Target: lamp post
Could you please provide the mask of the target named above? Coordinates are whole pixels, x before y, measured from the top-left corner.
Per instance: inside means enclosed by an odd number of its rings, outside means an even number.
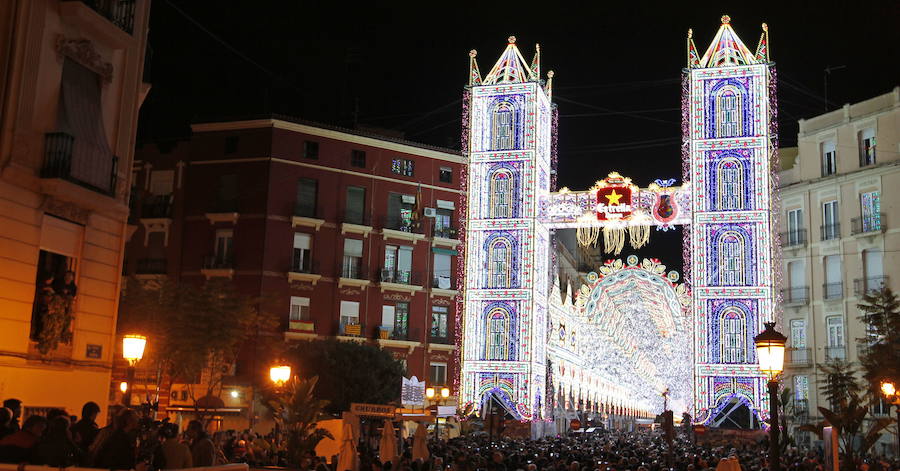
[[[288,365],[277,365],[271,367],[269,372],[271,381],[273,382],[276,387],[280,387],[284,385],[290,379],[291,375],[291,367]]]
[[[780,471],[780,449],[779,445],[780,437],[778,410],[778,376],[783,370],[785,344],[787,339],[784,335],[775,330],[775,322],[766,322],[764,331],[754,338],[760,369],[769,377],[768,388],[770,403],[770,424],[769,439],[770,443],[769,462],[769,471]]]
[[[891,380],[886,380],[881,383],[881,391],[884,396],[889,402],[895,406],[896,410],[898,427],[900,427],[900,394],[896,389],[895,385]],[[898,456],[900,456],[900,429],[898,429]]]
[[[123,358],[128,361],[129,365],[127,371],[127,378],[125,386],[123,390],[123,403],[126,407],[130,407],[131,403],[131,397],[134,381],[136,364],[142,359],[147,341],[147,337],[140,335],[125,335],[123,338]]]
[[[439,406],[450,396],[450,389],[446,387],[442,387],[440,391],[440,395],[437,399],[437,403],[435,411],[435,435],[436,439],[440,440]],[[433,387],[428,387],[426,390],[426,397],[430,400],[436,399],[437,394],[437,390]]]

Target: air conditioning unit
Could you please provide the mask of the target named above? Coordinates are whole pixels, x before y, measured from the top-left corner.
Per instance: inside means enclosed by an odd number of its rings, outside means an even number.
[[[434,208],[430,208],[426,207],[425,209],[424,207],[424,216],[427,217],[432,217],[432,218],[436,217],[436,209]]]

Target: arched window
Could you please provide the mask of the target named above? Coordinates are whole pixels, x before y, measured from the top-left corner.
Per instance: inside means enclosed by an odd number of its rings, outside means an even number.
[[[487,349],[486,356],[486,360],[508,360],[509,348],[508,349],[510,319],[509,314],[505,309],[497,308],[488,313],[488,324],[486,344]]]
[[[512,174],[507,170],[503,169],[498,171],[493,174],[490,180],[490,214],[491,218],[508,218],[512,217],[511,194],[513,190],[513,181]]]
[[[747,361],[746,356],[746,318],[744,314],[740,309],[731,307],[725,310],[720,317],[720,324],[719,328],[720,336],[721,360],[724,363],[744,363]]]
[[[743,167],[738,159],[730,158],[722,161],[719,165],[717,171],[717,209],[722,210],[739,210],[744,209],[743,204],[744,200],[743,196],[744,192]]]
[[[492,114],[492,150],[506,150],[513,149],[514,145],[514,108],[509,102],[501,102],[496,105]]]
[[[488,283],[491,288],[510,288],[510,275],[511,269],[510,265],[511,257],[510,243],[506,239],[500,238],[491,243],[489,247],[489,267],[488,271],[489,277]]]
[[[739,232],[730,231],[720,235],[718,246],[719,258],[718,262],[719,272],[719,286],[741,286],[745,284],[744,244],[744,238]]]
[[[742,98],[740,90],[736,87],[732,86],[725,86],[717,94],[715,99],[716,137],[720,138],[737,137],[741,134],[743,113],[742,106]]]

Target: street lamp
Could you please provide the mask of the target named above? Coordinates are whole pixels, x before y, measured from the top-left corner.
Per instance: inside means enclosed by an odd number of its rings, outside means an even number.
[[[122,354],[123,358],[128,361],[129,366],[127,370],[127,376],[126,385],[123,391],[123,403],[126,407],[130,407],[132,393],[135,375],[135,368],[137,363],[142,359],[147,341],[147,337],[142,335],[124,335],[122,346],[123,347]]]
[[[288,365],[278,365],[270,367],[270,378],[273,383],[277,386],[282,386],[290,379],[291,375],[291,367]]]
[[[760,370],[768,375],[768,388],[770,403],[770,433],[769,471],[780,471],[780,456],[779,439],[780,433],[778,415],[778,376],[783,370],[785,345],[787,338],[782,334],[774,329],[775,322],[766,322],[764,331],[754,338]]]
[[[900,395],[896,389],[895,385],[891,380],[886,380],[881,383],[881,389],[882,393],[887,400],[896,407],[897,419],[898,428],[900,425]],[[900,453],[900,429],[898,429],[898,453]]]
[[[437,396],[437,402],[435,412],[435,437],[440,441],[440,433],[439,410],[440,405],[450,396],[450,389],[446,387],[441,387],[439,398],[435,387],[428,387],[426,390],[426,397],[430,400],[434,400]]]

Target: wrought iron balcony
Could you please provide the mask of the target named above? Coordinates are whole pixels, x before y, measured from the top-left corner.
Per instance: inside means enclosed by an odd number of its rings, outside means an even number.
[[[338,331],[339,335],[357,337],[364,337],[365,331],[364,326],[357,321],[350,321],[342,320],[338,322]]]
[[[172,218],[172,195],[151,195],[144,200],[141,209],[141,218]]]
[[[788,358],[788,363],[792,366],[802,367],[811,365],[811,348],[787,348]]]
[[[316,274],[320,274],[318,261],[311,260],[309,256],[302,258],[295,255],[292,259],[290,272],[295,273]]]
[[[876,215],[855,218],[851,219],[851,233],[852,235],[884,232],[886,228],[884,221],[885,213],[880,213]]]
[[[419,333],[418,329],[411,329],[407,326],[379,326],[377,333],[379,339],[386,340],[415,341],[419,341]]]
[[[781,290],[782,299],[785,304],[807,304],[809,301],[809,289],[806,285],[802,287],[793,287]]]
[[[809,413],[809,405],[807,399],[794,399],[793,404],[792,410],[794,418],[804,418],[808,417]]]
[[[129,34],[133,33],[135,11],[136,7],[136,0],[78,0],[80,1],[107,19],[119,28]]]
[[[827,283],[823,284],[823,298],[827,300],[831,300],[843,298],[843,282],[836,282],[834,283]]]
[[[336,272],[339,273],[341,278],[344,278],[358,280],[370,280],[370,271],[368,267],[361,263],[361,259],[353,260],[346,260],[350,257],[346,257],[343,263],[337,267]]]
[[[226,255],[209,255],[204,258],[202,268],[210,270],[226,270],[234,268],[234,264],[233,259],[230,254]]]
[[[429,336],[429,343],[435,344],[452,345],[454,344],[453,338],[448,335],[437,335],[432,332]]]
[[[88,158],[76,158],[75,149],[75,137],[63,132],[45,133],[45,149],[44,160],[40,175],[44,178],[56,178],[63,179],[105,195],[114,196],[117,182],[118,157],[112,155],[112,161],[92,160]]]
[[[164,258],[146,258],[144,259],[139,259],[137,265],[136,273],[144,275],[156,275],[167,274],[167,260]]]
[[[363,212],[349,211],[344,210],[340,215],[339,213],[339,218],[342,223],[359,225],[366,226],[372,226],[371,215]]]
[[[820,226],[821,238],[820,240],[824,241],[828,240],[832,240],[840,238],[840,223],[833,223]]]
[[[870,277],[855,279],[854,282],[854,295],[861,296],[871,291],[876,291],[881,289],[888,284],[888,277],[883,275],[881,276]]]
[[[408,270],[401,270],[394,268],[385,267],[380,270],[380,276],[379,281],[383,282],[418,286],[422,286],[421,279],[421,273]]]
[[[309,218],[318,218],[318,212],[316,207],[308,202],[295,202],[293,210],[293,216]]]
[[[825,357],[826,361],[846,361],[847,357],[847,351],[846,346],[842,345],[838,346],[825,346]]]
[[[433,237],[439,237],[449,239],[458,239],[458,229],[451,227],[443,227],[441,228],[434,228],[433,233]]]
[[[407,232],[417,234],[424,234],[423,225],[420,221],[412,220],[406,220],[397,215],[389,215],[387,216],[381,216],[378,221],[381,228],[386,229]]]
[[[806,245],[807,241],[807,233],[806,229],[799,229],[791,231],[780,233],[781,238],[781,242],[782,246],[786,248],[791,247],[795,247],[802,246]]]
[[[455,281],[452,277],[450,273],[437,273],[437,272],[433,274],[432,281],[432,288],[442,289],[447,290],[453,290],[457,289]]]

